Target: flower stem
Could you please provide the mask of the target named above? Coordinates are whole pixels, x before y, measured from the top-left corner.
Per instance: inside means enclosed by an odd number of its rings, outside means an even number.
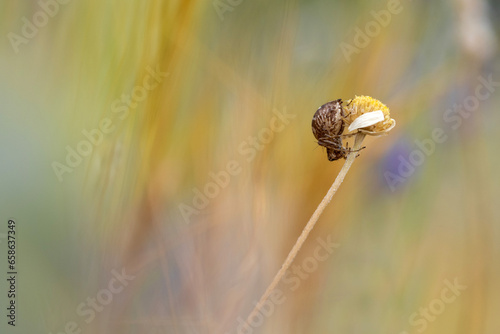
[[[335,194],[355,159],[361,146],[361,144],[365,136],[364,134],[360,133],[356,134],[353,151],[349,153],[343,166],[329,190],[309,220],[295,244],[292,248],[277,274],[275,276],[273,280],[264,293],[247,318],[246,325],[249,326],[251,318],[259,312],[263,305],[284,275],[288,268],[289,268],[306,239],[318,220],[320,216]]]

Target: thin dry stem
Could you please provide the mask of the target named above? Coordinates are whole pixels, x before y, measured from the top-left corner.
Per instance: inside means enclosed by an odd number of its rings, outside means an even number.
[[[353,150],[354,151],[349,153],[343,166],[329,190],[309,220],[295,244],[292,248],[277,274],[247,318],[246,323],[248,327],[251,318],[259,312],[262,306],[284,275],[287,269],[289,268],[296,256],[302,246],[324,210],[331,200],[341,184],[354,161],[358,153],[357,151],[361,148],[361,144],[366,134],[358,133],[356,135]]]

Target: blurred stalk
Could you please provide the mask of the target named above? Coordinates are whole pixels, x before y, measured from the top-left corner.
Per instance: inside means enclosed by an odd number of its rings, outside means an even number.
[[[330,202],[340,186],[353,163],[357,155],[365,136],[365,135],[359,132],[356,136],[352,152],[349,153],[343,166],[329,190],[321,202],[318,206],[301,233],[275,277],[249,315],[246,320],[246,325],[248,326],[251,318],[259,312],[263,305],[293,262],[300,249],[305,242],[308,236],[312,230],[326,207]]]

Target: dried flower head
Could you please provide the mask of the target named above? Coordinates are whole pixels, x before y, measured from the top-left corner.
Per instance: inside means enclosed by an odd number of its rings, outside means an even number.
[[[389,108],[379,101],[368,96],[357,96],[353,99],[347,101],[345,108],[346,115],[344,119],[350,133],[350,134],[359,133],[376,136],[385,134],[389,131],[396,125],[396,121],[390,117]]]
[[[288,271],[302,246],[324,210],[335,194],[357,156],[356,152],[363,148],[361,146],[366,134],[377,135],[386,133],[395,126],[395,121],[389,117],[389,109],[379,101],[370,97],[362,96],[349,101],[344,109],[342,99],[329,102],[320,107],[313,116],[312,125],[312,131],[317,140],[319,145],[326,147],[329,160],[335,160],[346,157],[345,163],[325,196],[309,220],[277,273],[247,318],[245,328],[249,327],[253,318],[259,313],[276,287]],[[355,135],[354,144],[352,149],[342,146],[342,138]],[[347,125],[351,133],[346,134],[342,133]]]

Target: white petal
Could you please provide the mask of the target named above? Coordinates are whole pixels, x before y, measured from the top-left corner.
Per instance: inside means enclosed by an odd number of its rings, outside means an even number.
[[[382,111],[381,110],[377,110],[375,111],[366,113],[360,116],[353,121],[350,125],[348,129],[348,131],[352,131],[370,126],[375,124],[384,120],[384,115]]]

